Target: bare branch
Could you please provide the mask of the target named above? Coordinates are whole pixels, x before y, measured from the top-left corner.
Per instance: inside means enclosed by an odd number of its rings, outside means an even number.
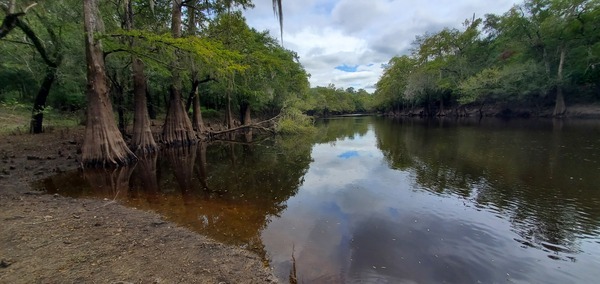
[[[35,3],[35,2],[26,7],[23,11],[23,13],[27,13],[28,10],[33,7],[37,5],[39,3]]]

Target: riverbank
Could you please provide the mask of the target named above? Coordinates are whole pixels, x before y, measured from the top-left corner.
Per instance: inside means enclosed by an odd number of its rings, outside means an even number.
[[[554,109],[550,106],[542,107],[528,106],[524,106],[516,104],[491,104],[482,106],[474,105],[469,105],[457,107],[447,107],[441,111],[437,105],[428,110],[424,108],[406,108],[386,113],[385,116],[408,117],[420,116],[453,117],[493,117],[514,118],[543,117],[552,117]],[[568,107],[566,113],[561,117],[572,118],[589,118],[600,119],[600,104],[576,104]]]
[[[224,245],[162,219],[158,214],[125,207],[111,200],[74,199],[55,195],[49,195],[32,190],[31,183],[60,172],[76,169],[79,165],[77,153],[83,139],[83,127],[55,129],[48,133],[36,135],[0,133],[0,218],[2,225],[0,232],[0,283],[69,283],[78,282],[127,283],[261,283],[278,282],[259,257],[243,249]]]

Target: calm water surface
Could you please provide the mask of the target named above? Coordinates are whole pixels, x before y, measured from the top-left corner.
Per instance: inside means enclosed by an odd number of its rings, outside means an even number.
[[[121,169],[112,172],[90,171],[65,174],[44,180],[42,186],[49,192],[74,196],[117,199],[129,206],[158,212],[167,218],[222,242],[247,248],[259,254],[284,283],[293,278],[305,283],[477,283],[515,282],[520,283],[595,283],[600,277],[600,121],[512,120],[454,121],[394,120],[364,117],[325,120],[318,124],[318,132],[314,135],[233,143],[202,144],[188,149],[167,150],[159,156],[143,160],[134,167]]]

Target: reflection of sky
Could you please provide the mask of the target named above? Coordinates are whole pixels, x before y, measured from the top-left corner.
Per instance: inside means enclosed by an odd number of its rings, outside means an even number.
[[[364,136],[313,146],[312,155],[313,161],[298,194],[287,201],[288,209],[278,218],[273,218],[262,236],[276,273],[286,280],[291,267],[292,251],[295,259],[299,282],[313,283],[350,282],[370,282],[393,283],[403,282],[438,283],[513,282],[559,283],[579,279],[583,282],[591,282],[597,272],[589,267],[597,267],[600,263],[594,257],[592,266],[576,266],[572,263],[553,261],[547,257],[547,252],[522,247],[513,239],[519,237],[511,231],[509,221],[474,206],[467,201],[451,196],[440,196],[416,189],[412,176],[407,172],[393,170],[389,168],[376,144],[375,133],[371,130]],[[571,275],[565,271],[578,272]]]

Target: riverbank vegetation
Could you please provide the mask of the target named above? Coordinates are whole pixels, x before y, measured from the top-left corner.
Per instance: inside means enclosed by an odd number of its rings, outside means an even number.
[[[258,31],[248,26],[240,11],[254,6],[251,1],[198,1],[165,0],[85,1],[63,0],[52,1],[0,0],[3,21],[0,30],[0,102],[6,105],[26,105],[30,108],[29,132],[44,132],[44,115],[65,113],[78,118],[89,126],[83,148],[84,164],[126,164],[138,154],[156,151],[159,145],[174,146],[189,144],[215,133],[252,126],[256,121],[277,118],[270,126],[281,133],[304,133],[311,130],[312,120],[306,115],[318,117],[351,113],[384,113],[394,115],[449,116],[489,115],[490,108],[498,115],[533,115],[564,116],[568,105],[598,103],[600,96],[600,3],[587,0],[527,0],[501,15],[486,15],[465,20],[461,29],[449,28],[417,36],[410,54],[393,57],[386,66],[373,95],[362,89],[340,88],[333,85],[309,87],[308,76],[295,52],[284,48],[267,32]],[[274,9],[281,24],[281,1],[273,1]],[[157,123],[163,125],[159,134],[153,134],[149,127]]]
[[[87,130],[82,148],[83,164],[91,166],[114,164],[126,164],[135,159],[135,153],[141,154],[156,151],[159,143],[166,146],[177,146],[190,144],[223,128],[219,126],[207,127],[202,118],[202,105],[209,106],[208,112],[221,114],[225,128],[231,129],[252,124],[253,116],[272,117],[279,113],[287,102],[308,90],[308,77],[294,52],[284,48],[266,32],[260,32],[249,27],[239,11],[254,6],[250,1],[135,1],[107,1],[87,0],[82,2],[69,0],[32,2],[28,1],[9,0],[0,2],[4,15],[0,35],[0,101],[32,104],[30,128],[31,133],[44,132],[43,119],[49,108],[65,111],[85,111]],[[159,113],[165,114],[161,133],[155,138],[150,129],[150,119],[156,119]],[[281,22],[281,1],[273,1],[274,9]],[[123,137],[130,138],[127,146]]]
[[[392,58],[385,67],[385,72],[378,82],[374,97],[376,109],[396,114],[410,114],[430,116],[469,115],[474,110],[484,116],[483,109],[491,105],[506,109],[526,109],[524,115],[535,114],[540,115],[539,110],[546,108],[554,109],[549,115],[562,116],[567,110],[567,104],[600,102],[600,6],[599,1],[577,0],[525,0],[522,4],[516,5],[502,15],[488,14],[481,18],[473,17],[464,21],[462,29],[445,28],[440,31],[417,36],[411,54]]]

